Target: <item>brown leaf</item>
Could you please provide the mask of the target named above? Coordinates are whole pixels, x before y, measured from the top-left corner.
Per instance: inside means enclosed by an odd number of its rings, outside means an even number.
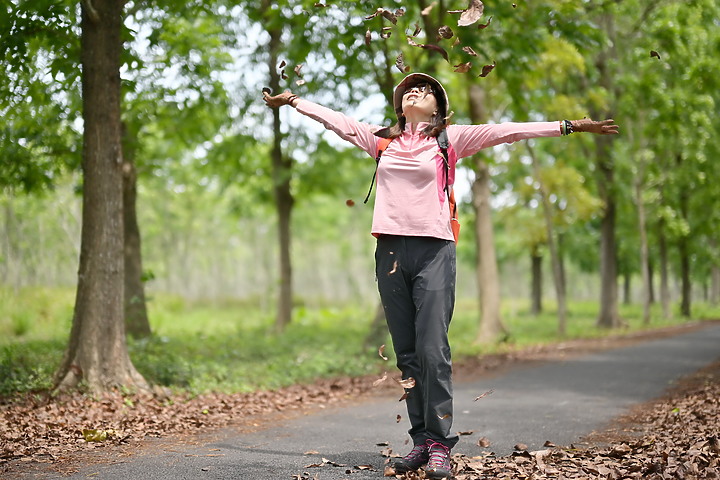
[[[391,32],[392,27],[384,27],[381,32],[380,34],[381,38],[386,39],[390,38],[391,34],[392,36],[392,30]]]
[[[481,77],[487,77],[487,76],[495,67],[495,63],[488,65],[484,65],[482,68],[482,73],[478,76]]]
[[[415,28],[412,35],[409,36],[413,37],[416,37],[421,33],[422,29],[419,24],[420,23],[415,23],[414,28]]]
[[[402,52],[396,57],[395,67],[402,73],[407,73],[411,70],[410,67],[405,65],[404,60],[404,56]]]
[[[492,20],[493,17],[491,15],[491,18],[490,16],[485,24],[480,24],[478,25],[478,29],[483,29],[487,28],[490,24]]]
[[[348,207],[352,207],[356,204],[355,203],[352,199],[348,199],[347,201],[346,199],[346,204]]]
[[[384,351],[386,347],[386,345],[384,344],[379,347],[378,352],[379,355],[383,360],[388,361],[388,357],[384,356]]]
[[[527,445],[522,443],[517,443],[513,448],[518,451],[524,451],[528,449],[528,447]]]
[[[315,455],[320,453],[318,451],[310,450],[312,451],[308,451],[304,452],[304,455]]]
[[[454,67],[454,72],[459,73],[466,73],[470,70],[472,65],[471,62],[467,62],[462,64],[456,65]]]
[[[488,448],[491,444],[491,442],[486,437],[482,437],[478,440],[477,444],[479,447],[484,448]]]
[[[397,474],[396,473],[393,466],[387,465],[384,468],[384,470],[383,475],[386,477],[393,477]]]
[[[303,64],[299,64],[294,67],[294,71],[297,76],[301,78],[303,77],[303,73],[302,75],[301,70],[303,68]]]
[[[473,434],[475,432],[471,430],[468,431],[459,431],[458,434],[460,436],[468,436]]]
[[[467,26],[472,24],[479,20],[482,15],[484,10],[484,6],[481,0],[470,0],[469,4],[467,9],[458,11],[456,10],[452,11],[448,11],[448,13],[461,13],[460,17],[458,21],[458,26]]]
[[[396,423],[399,423],[400,422],[402,418],[401,415],[398,414],[396,417]]]
[[[657,51],[653,50],[650,51],[650,56],[651,58],[654,57],[658,59],[659,60],[661,59],[660,55]]]
[[[409,395],[408,391],[407,393],[406,391],[399,399],[398,401],[400,402],[407,399]]]
[[[424,16],[425,16],[429,15],[432,9],[437,5],[437,1],[433,1],[430,5],[426,7],[421,11],[421,15]]]
[[[415,387],[416,383],[415,379],[413,377],[409,377],[406,379],[398,380],[398,382],[403,388],[407,389],[411,389]]]
[[[474,399],[474,401],[478,401],[478,400],[494,393],[494,390],[492,389],[490,390],[485,392]]]
[[[408,35],[407,40],[410,45],[413,46],[434,51],[442,55],[445,60],[449,62],[448,53],[441,47],[436,45],[428,44],[420,44],[416,42],[410,37]]]
[[[466,46],[462,48],[462,50],[472,56],[478,57],[476,56],[478,56],[476,52],[470,47],[468,46]]]
[[[366,46],[370,47],[372,37],[370,29],[368,28],[365,34],[365,36],[364,38]]]
[[[387,380],[388,376],[387,372],[385,372],[383,376],[372,383],[372,386],[375,387]]]
[[[455,35],[454,34],[451,28],[446,25],[444,25],[438,28],[438,38],[443,38],[447,39],[451,38]]]
[[[287,64],[285,60],[282,60],[279,65],[278,68],[283,69]]]

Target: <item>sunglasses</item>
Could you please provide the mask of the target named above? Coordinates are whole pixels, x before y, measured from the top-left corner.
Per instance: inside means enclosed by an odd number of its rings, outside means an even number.
[[[407,88],[403,94],[403,96],[406,95],[412,91],[415,90],[424,95],[430,94],[434,94],[431,84],[423,82],[425,83],[419,83]]]

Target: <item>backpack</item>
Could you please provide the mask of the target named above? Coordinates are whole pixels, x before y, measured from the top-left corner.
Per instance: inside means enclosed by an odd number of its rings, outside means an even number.
[[[445,184],[444,189],[448,197],[450,210],[450,223],[456,245],[459,237],[460,225],[458,218],[457,205],[454,196],[454,191],[448,186],[449,168],[449,159],[448,155],[449,143],[447,132],[444,128],[436,138],[444,161]],[[380,137],[377,142],[376,167],[372,178],[370,187],[366,197],[363,203],[367,203],[371,194],[373,186],[374,185],[381,156],[391,142],[393,138],[384,138]]]

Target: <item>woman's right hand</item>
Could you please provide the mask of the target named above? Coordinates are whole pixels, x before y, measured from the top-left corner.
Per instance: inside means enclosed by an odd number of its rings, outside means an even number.
[[[287,90],[275,96],[271,96],[269,90],[263,89],[263,100],[265,101],[266,105],[272,108],[277,108],[284,105],[292,105],[293,101],[299,98],[298,96]]]

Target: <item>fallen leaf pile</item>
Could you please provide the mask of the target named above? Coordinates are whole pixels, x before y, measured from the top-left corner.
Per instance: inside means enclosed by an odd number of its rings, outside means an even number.
[[[528,452],[526,445],[517,445],[513,455],[499,457],[489,454],[472,457],[453,455],[453,471],[455,480],[516,479],[577,479],[716,480],[720,479],[720,361],[685,380],[679,388],[661,400],[637,407],[633,412],[620,420],[615,430],[589,436],[583,446],[556,447],[548,441],[544,450]],[[384,474],[398,479],[415,480],[425,478],[423,472],[397,475],[389,467]]]
[[[391,394],[400,388],[413,389],[411,379],[386,382],[389,376],[386,372],[378,383],[378,375],[317,381],[309,385],[299,385],[277,390],[239,394],[169,395],[165,393],[128,395],[115,392],[95,397],[79,394],[51,397],[46,394],[33,394],[11,399],[0,399],[0,475],[46,464],[56,470],[73,469],[73,464],[87,461],[87,453],[94,451],[117,455],[124,445],[139,445],[142,439],[211,432],[216,428],[237,425],[261,427],[272,418],[271,413],[301,412],[307,408],[322,408],[328,405],[347,403],[382,388]],[[586,439],[586,448],[560,448],[549,444],[541,452],[527,452],[518,445],[515,455],[505,457],[485,456],[473,458],[455,455],[456,480],[474,480],[483,478],[542,479],[595,479],[648,478],[652,480],[681,479],[720,479],[720,367],[719,363],[694,376],[667,398],[638,410],[630,417],[619,422],[617,431]],[[675,334],[692,327],[683,326],[632,336],[578,341],[458,361],[454,366],[456,379],[476,377],[482,372],[497,369],[512,363],[564,357],[570,354],[615,347],[644,339]],[[323,458],[317,468],[343,468],[352,473],[371,469],[370,465],[341,466]],[[492,445],[492,437],[478,440],[478,453]],[[479,392],[476,401],[493,393]],[[384,348],[376,352],[384,361]],[[402,418],[392,417],[389,422],[398,423]]]

